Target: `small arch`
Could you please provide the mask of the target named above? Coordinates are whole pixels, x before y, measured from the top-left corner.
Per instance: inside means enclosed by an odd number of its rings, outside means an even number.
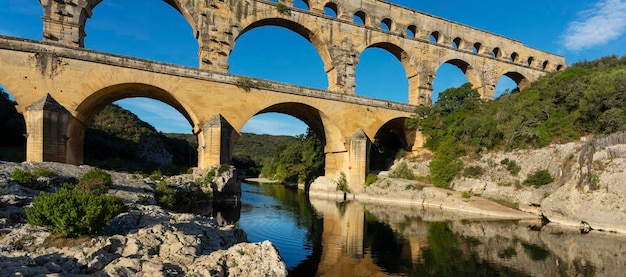
[[[517,84],[517,88],[512,90],[515,91],[522,91],[530,85],[530,82],[525,76],[518,72],[511,71],[506,73],[502,75],[505,76],[509,78]]]
[[[544,61],[542,64],[542,70],[544,70],[544,71],[549,69],[550,64],[549,61]]]
[[[473,49],[473,53],[478,54],[482,51],[482,44],[480,42],[476,42],[475,44],[474,42]]]
[[[413,38],[416,37],[417,33],[417,27],[414,25],[409,25],[406,30],[406,36],[409,37]]]
[[[367,17],[366,13],[362,11],[357,11],[354,15],[353,17],[354,23],[362,25],[366,25],[366,21]]]
[[[440,39],[441,39],[441,35],[440,32],[436,31],[435,31],[430,34],[430,42],[435,43],[439,43]]]
[[[556,71],[560,71],[563,70],[563,65],[560,64],[556,66]]]
[[[388,31],[392,31],[393,23],[393,21],[389,18],[384,18],[381,22],[381,26],[380,26],[382,30]]]
[[[336,18],[340,17],[339,16],[339,8],[337,4],[333,2],[328,2],[324,7],[324,14],[331,17]]]
[[[294,3],[294,7],[297,8],[305,10],[310,10],[309,0],[302,0],[301,1],[297,1]]]
[[[497,59],[501,57],[502,56],[502,52],[500,48],[499,47],[495,47],[492,51],[492,57]]]
[[[405,125],[407,118],[397,118],[389,121],[380,127],[373,139],[373,143],[370,149],[370,170],[377,171],[384,171],[389,170],[399,152],[405,150],[407,151],[411,149],[407,142],[407,137]]]
[[[517,52],[513,52],[510,56],[510,57],[509,61],[513,63],[518,63],[519,61],[519,54]]]
[[[452,47],[455,49],[462,49],[463,47],[463,41],[460,37],[456,37],[452,42]]]
[[[526,66],[533,67],[535,66],[535,58],[531,56],[527,59],[527,61]]]

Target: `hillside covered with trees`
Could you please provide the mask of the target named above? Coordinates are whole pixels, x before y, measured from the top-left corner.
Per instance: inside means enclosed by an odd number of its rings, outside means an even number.
[[[459,158],[464,155],[477,155],[494,150],[510,150],[524,148],[538,148],[553,143],[564,143],[577,140],[582,136],[593,134],[605,134],[626,130],[626,57],[609,56],[597,60],[579,62],[561,72],[553,73],[538,80],[522,92],[506,93],[494,101],[481,101],[476,90],[472,90],[470,84],[465,84],[458,88],[451,88],[441,93],[438,100],[433,107],[420,106],[416,110],[416,115],[408,121],[408,125],[421,131],[428,137],[426,147],[435,152],[430,166],[433,184],[445,187],[459,173],[463,165]]]

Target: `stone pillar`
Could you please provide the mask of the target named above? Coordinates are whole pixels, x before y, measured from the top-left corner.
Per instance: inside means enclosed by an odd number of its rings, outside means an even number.
[[[44,13],[42,18],[44,27],[43,35],[44,41],[51,42],[56,42],[67,46],[84,47],[84,39],[86,35],[85,30],[85,23],[87,19],[91,17],[93,8],[96,2],[101,1],[89,0],[62,1],[56,0],[40,0]]]
[[[408,104],[417,106],[420,105],[432,106],[432,99],[433,89],[432,85],[434,78],[434,74],[427,72],[420,72],[416,75],[412,76],[408,78],[409,82],[409,97]]]
[[[45,161],[66,163],[66,150],[67,130],[72,115],[61,105],[48,94],[43,98],[26,107],[25,114],[27,133],[27,147],[26,160],[33,162],[41,162]]]
[[[206,12],[198,14],[198,32],[197,37],[199,45],[199,68],[225,73],[227,73],[229,68],[228,61],[230,53],[234,47],[235,39],[238,36],[240,27],[237,22],[231,22],[231,18],[235,16],[238,18],[244,17],[244,5],[248,2],[242,1],[234,1],[234,3],[229,3],[218,1],[213,1],[207,5],[206,1],[200,1],[199,9]],[[232,13],[239,13],[236,16]]]
[[[371,143],[370,140],[363,130],[359,130],[349,138],[348,145],[349,143],[348,152],[348,172],[346,177],[349,188],[351,192],[357,193],[361,191],[365,182],[365,178],[369,169],[369,155]]]
[[[70,120],[70,122],[67,133],[68,140],[67,141],[67,146],[66,163],[70,164],[77,165],[83,164],[84,158],[84,146],[85,130],[89,127],[73,116]]]
[[[355,52],[352,44],[345,39],[340,46],[334,45],[331,51],[332,61],[331,67],[326,69],[328,77],[329,85],[328,90],[335,92],[354,95],[354,92],[356,84],[356,66],[358,62],[358,53]]]
[[[231,162],[232,148],[239,137],[239,135],[222,115],[218,114],[201,126],[201,131],[197,134],[199,146],[198,147],[198,167],[201,169],[207,169],[213,166]]]

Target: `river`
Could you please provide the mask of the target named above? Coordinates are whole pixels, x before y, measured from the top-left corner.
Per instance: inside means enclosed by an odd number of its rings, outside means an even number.
[[[542,226],[541,221],[495,221],[483,220],[467,215],[417,207],[400,207],[363,203],[355,201],[339,202],[308,197],[302,190],[277,184],[242,183],[242,199],[239,213],[231,211],[230,217],[247,233],[249,242],[269,240],[277,247],[288,268],[290,276],[386,276],[390,275],[411,276],[626,276],[626,236],[595,232],[583,234],[578,231],[551,224]]]

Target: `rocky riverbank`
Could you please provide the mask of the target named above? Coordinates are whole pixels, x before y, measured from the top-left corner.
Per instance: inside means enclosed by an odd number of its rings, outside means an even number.
[[[356,199],[363,202],[376,202],[405,205],[416,205],[436,207],[447,210],[464,212],[486,217],[507,218],[536,218],[543,217],[551,222],[580,229],[585,232],[593,230],[613,232],[626,234],[626,138],[626,134],[618,133],[607,136],[582,138],[577,142],[551,145],[540,149],[490,153],[477,158],[464,157],[465,168],[471,168],[481,173],[473,177],[458,177],[453,180],[450,190],[440,189],[419,181],[389,178],[388,172],[380,172],[378,181],[368,186],[362,191],[356,194],[345,194],[346,199]],[[336,191],[337,181],[322,176],[311,187],[311,194],[328,198],[343,198],[344,194]],[[427,176],[429,172],[428,168],[429,158],[410,157],[396,162],[391,171],[404,162],[416,176]],[[534,172],[547,170],[555,181],[535,188],[524,183]]]
[[[25,224],[25,209],[41,191],[52,192],[59,188],[63,182],[74,180],[89,170],[89,166],[75,166],[53,163],[14,163],[0,162],[0,253],[0,276],[39,276],[49,274],[53,276],[81,275],[86,274],[98,276],[163,276],[167,275],[202,276],[287,276],[286,266],[271,242],[248,243],[245,232],[233,225],[224,224],[215,218],[185,213],[177,213],[157,207],[154,197],[156,186],[155,181],[132,174],[110,172],[114,183],[108,193],[124,199],[130,210],[112,219],[106,227],[94,237],[71,239],[63,238],[53,235],[41,228]],[[212,194],[223,199],[235,199],[237,190],[233,185],[234,173],[227,171],[215,177],[208,188]],[[31,186],[18,185],[11,177],[11,172],[16,168],[27,170],[44,166],[57,174],[53,177],[41,177]],[[195,172],[186,176],[177,176],[167,182],[182,187],[191,187],[200,176],[205,176],[206,172]]]

